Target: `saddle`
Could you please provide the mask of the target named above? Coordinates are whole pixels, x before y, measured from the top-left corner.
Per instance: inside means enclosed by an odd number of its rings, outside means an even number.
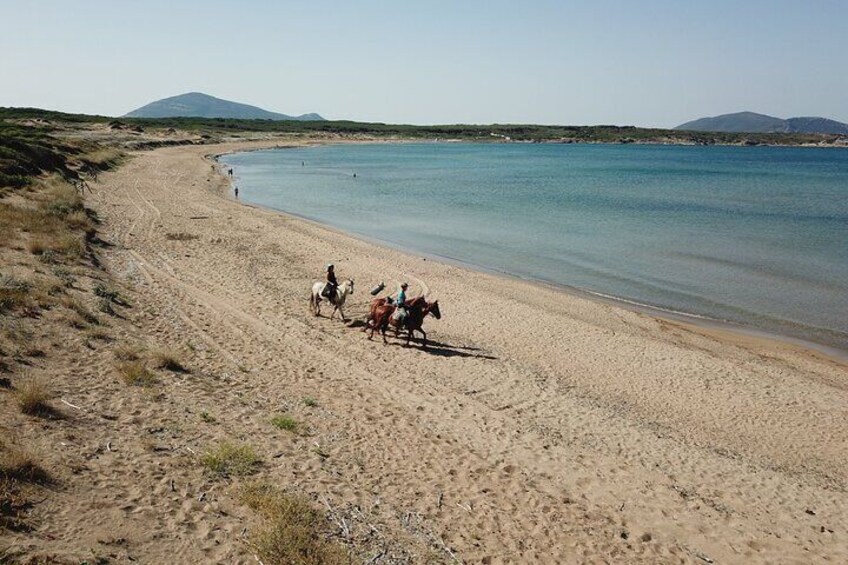
[[[408,312],[407,312],[406,308],[396,308],[392,315],[392,319],[398,323],[398,325],[404,325],[408,316]]]
[[[322,297],[328,300],[331,304],[335,304],[336,296],[335,288],[329,284],[325,284],[321,294]]]

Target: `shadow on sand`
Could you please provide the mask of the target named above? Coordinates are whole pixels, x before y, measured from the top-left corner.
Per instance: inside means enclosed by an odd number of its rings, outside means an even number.
[[[426,349],[421,347],[421,337],[417,335],[411,339],[409,347],[416,347],[423,352],[436,356],[447,357],[453,357],[474,358],[490,360],[497,360],[497,357],[483,353],[481,348],[468,346],[453,345],[428,339]],[[387,338],[394,338],[389,341],[389,345],[395,346],[406,347],[406,338],[404,333],[399,336],[395,336],[393,330],[387,332]],[[355,319],[346,324],[350,328],[366,328],[366,324],[363,320]],[[379,331],[375,333],[375,340],[378,339]],[[366,333],[371,330],[366,329]]]

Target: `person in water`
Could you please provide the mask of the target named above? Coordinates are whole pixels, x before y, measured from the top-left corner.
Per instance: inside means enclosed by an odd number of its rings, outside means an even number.
[[[330,300],[331,304],[335,302],[336,292],[338,285],[337,279],[335,273],[333,264],[328,264],[326,268],[326,283],[323,295]]]
[[[234,190],[235,199],[238,199],[239,195],[239,191],[238,187],[235,187]]]

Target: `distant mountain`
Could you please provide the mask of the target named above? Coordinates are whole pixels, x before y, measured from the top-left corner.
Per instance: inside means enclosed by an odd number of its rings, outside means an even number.
[[[298,116],[293,116],[272,112],[253,106],[221,99],[205,94],[197,92],[193,92],[158,100],[127,113],[124,117],[152,118],[181,117],[224,118],[243,119],[284,120],[296,120],[307,121],[324,120],[318,113],[311,113]]]
[[[818,117],[797,117],[786,120],[789,132],[808,133],[820,133],[831,134],[848,135],[848,124],[829,119]]]
[[[712,117],[703,118],[685,123],[675,128],[676,130],[744,133],[815,133],[848,135],[848,124],[820,117],[800,117],[783,119],[751,112],[740,112]]]

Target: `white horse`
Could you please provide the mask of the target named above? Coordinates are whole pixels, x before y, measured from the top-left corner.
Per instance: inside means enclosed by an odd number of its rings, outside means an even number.
[[[352,294],[354,290],[354,280],[348,279],[336,288],[336,294],[335,298],[334,309],[330,316],[331,320],[335,314],[337,309],[341,316],[343,322],[348,322],[343,311],[343,306],[346,299],[347,295]],[[320,304],[323,299],[322,295],[326,286],[327,282],[315,282],[313,285],[310,300],[310,311],[316,316],[320,316]]]

